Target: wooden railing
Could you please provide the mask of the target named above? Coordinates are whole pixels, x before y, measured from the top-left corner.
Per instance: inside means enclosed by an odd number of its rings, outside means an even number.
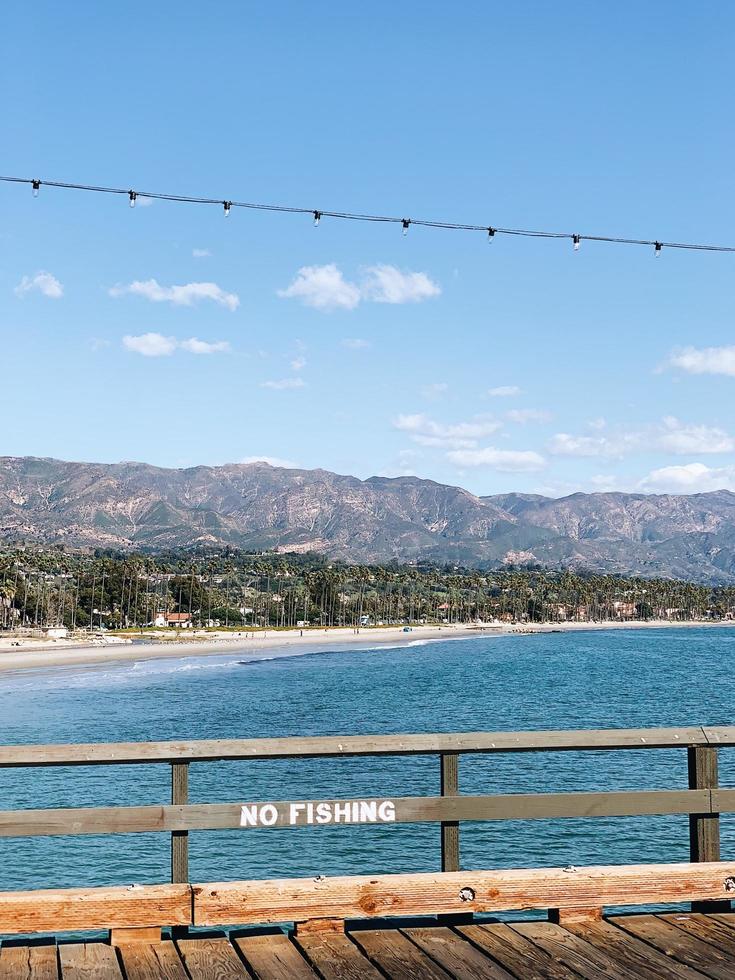
[[[441,869],[447,873],[460,870],[460,822],[467,821],[676,814],[689,815],[691,862],[712,862],[720,859],[719,813],[735,811],[735,789],[718,788],[718,748],[735,745],[735,726],[644,729],[426,734],[123,743],[0,746],[0,767],[32,767],[135,764],[169,764],[171,769],[171,805],[157,805],[0,811],[0,837],[29,837],[53,835],[164,832],[171,834],[171,882],[188,883],[188,836],[190,831],[279,827],[318,823],[382,823],[435,822],[441,824]],[[202,804],[188,803],[188,770],[191,763],[230,760],[394,756],[437,755],[440,769],[440,796],[428,797],[272,801]],[[462,754],[556,751],[649,750],[677,748],[687,751],[689,789],[485,795],[465,795],[460,793],[459,758]],[[329,820],[319,820],[319,813],[329,814]]]

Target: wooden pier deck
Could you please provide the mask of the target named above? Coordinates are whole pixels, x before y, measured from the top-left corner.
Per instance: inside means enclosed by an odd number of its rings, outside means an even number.
[[[170,803],[152,802],[145,805],[0,810],[0,838],[161,832],[171,838],[171,876],[167,883],[0,892],[0,980],[223,980],[250,977],[278,980],[392,978],[419,980],[581,980],[735,980],[735,861],[720,854],[720,813],[735,813],[735,789],[718,783],[718,753],[735,747],[735,727],[676,728],[556,732],[492,732],[37,746],[0,746],[0,767],[157,765],[170,767]],[[255,835],[273,828],[391,825],[422,822],[436,824],[440,871],[416,873],[374,874],[195,883],[189,869],[189,836],[216,829]],[[639,816],[674,813],[688,819],[690,861],[681,863],[489,870],[462,867],[460,827],[463,822]],[[216,761],[386,756],[414,757],[437,756],[438,795],[191,803],[188,784],[189,765]],[[686,775],[675,788],[467,795],[460,788],[460,757],[469,754],[544,752],[655,751],[664,749],[686,753]],[[616,908],[668,906],[692,910],[614,915]],[[98,933],[109,930],[109,942],[63,939],[64,934]],[[502,922],[489,918],[511,911],[546,917]]]
[[[481,923],[451,926],[415,922],[401,928],[354,927],[346,931],[295,935],[278,931],[184,938],[153,943],[135,941],[117,948],[102,942],[25,944],[7,941],[0,949],[0,979],[7,980],[230,980],[255,977],[261,980],[419,980],[606,980],[699,980],[735,977],[735,914],[672,913],[661,915],[644,914],[609,917],[597,922],[582,921],[562,926],[543,921]]]

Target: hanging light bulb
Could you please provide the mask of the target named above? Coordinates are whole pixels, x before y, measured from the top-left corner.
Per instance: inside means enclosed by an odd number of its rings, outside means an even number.
[[[490,245],[493,241],[496,231],[492,226],[488,227],[488,242]]]
[[[314,227],[318,227],[319,225],[322,214],[319,210],[314,210],[313,215],[314,219],[313,221]]]
[[[41,181],[37,179],[32,179],[32,194],[34,198],[37,198],[39,195]]]
[[[227,217],[230,215],[231,207],[231,201],[223,201],[223,206],[224,216]]]
[[[128,194],[129,198],[129,207],[134,208],[137,197],[137,193],[133,190],[129,190]]]
[[[654,251],[655,257],[660,257],[662,250],[662,243],[658,242],[654,242]]]
[[[580,248],[581,238],[579,234],[573,234],[572,238],[573,240],[573,249],[577,252]]]
[[[402,233],[404,237],[407,235],[410,223],[411,220],[403,218],[402,221]]]

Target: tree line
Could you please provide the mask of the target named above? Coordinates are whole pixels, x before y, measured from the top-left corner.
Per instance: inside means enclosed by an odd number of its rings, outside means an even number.
[[[414,564],[358,565],[331,561],[318,555],[255,554],[228,549],[214,553],[184,551],[150,555],[98,551],[92,554],[67,551],[60,548],[7,550],[0,553],[0,628],[65,626],[71,629],[112,629],[141,628],[174,613],[193,626],[234,628],[325,627],[427,622],[465,623],[474,621],[535,622],[722,619],[734,616],[735,588],[680,581],[524,568],[481,570],[450,565]]]

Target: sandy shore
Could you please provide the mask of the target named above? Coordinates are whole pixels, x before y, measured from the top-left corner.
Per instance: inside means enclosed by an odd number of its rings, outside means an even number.
[[[327,630],[252,632],[207,634],[206,638],[192,635],[154,641],[132,642],[128,639],[107,638],[107,642],[92,644],[84,640],[51,641],[45,642],[25,640],[20,648],[12,638],[0,639],[0,672],[37,668],[42,669],[87,664],[94,665],[155,659],[249,654],[287,649],[305,654],[336,646],[365,648],[389,645],[408,645],[419,640],[444,640],[496,635],[526,635],[535,633],[632,629],[688,628],[701,627],[735,627],[734,622],[668,621],[630,621],[621,623],[553,623],[528,625],[492,624],[474,624],[431,626],[414,626],[410,632],[404,632],[402,627],[363,628],[358,631],[351,628],[334,628]]]

